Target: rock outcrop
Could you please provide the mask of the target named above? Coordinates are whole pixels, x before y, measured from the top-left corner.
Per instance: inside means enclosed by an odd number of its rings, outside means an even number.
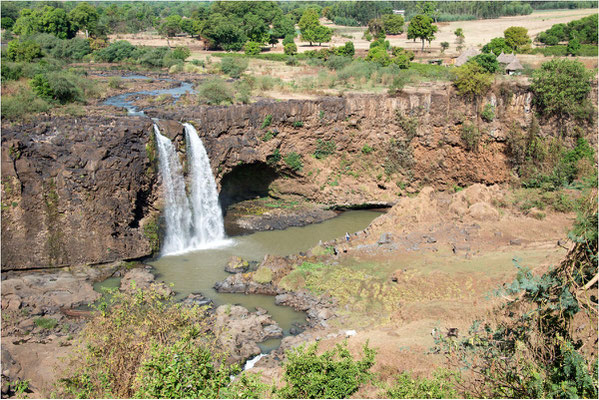
[[[157,176],[151,140],[152,125],[149,119],[134,117],[104,118],[100,117],[66,118],[42,117],[34,123],[2,126],[2,269],[6,270],[83,264],[104,263],[125,259],[132,259],[150,255],[155,245],[145,232],[156,229],[154,203],[157,197],[155,189]]]

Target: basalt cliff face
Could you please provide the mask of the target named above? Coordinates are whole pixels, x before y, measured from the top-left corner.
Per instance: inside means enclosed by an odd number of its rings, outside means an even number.
[[[511,168],[507,137],[510,129],[528,129],[533,118],[532,96],[525,86],[513,85],[495,89],[482,102],[494,106],[494,119],[487,123],[477,116],[475,104],[458,97],[449,84],[403,90],[395,96],[367,95],[278,102],[263,102],[225,107],[201,106],[146,110],[147,115],[159,118],[161,132],[173,140],[185,160],[184,130],[180,122],[191,122],[196,126],[208,152],[224,206],[252,197],[294,195],[328,206],[350,207],[395,204],[399,194],[415,192],[425,185],[439,188],[476,183],[493,184],[510,180]],[[123,116],[111,117],[86,116],[82,118],[41,116],[34,122],[2,126],[2,266],[3,270],[97,263],[148,256],[156,249],[161,197],[152,122],[149,118]],[[464,137],[464,126],[477,126],[481,134],[475,149],[471,149]],[[540,123],[541,135],[555,135],[555,125]],[[596,134],[588,133],[596,145]]]
[[[151,254],[151,242],[144,233],[144,223],[157,212],[150,207],[155,199],[154,185],[157,177],[146,148],[152,127],[151,120],[139,118],[61,118],[39,118],[35,123],[2,127],[2,269],[6,270],[109,262],[116,260],[135,258]]]

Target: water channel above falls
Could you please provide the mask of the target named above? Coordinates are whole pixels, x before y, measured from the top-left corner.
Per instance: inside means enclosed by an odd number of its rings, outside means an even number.
[[[173,96],[173,102],[175,103],[181,95],[194,92],[193,85],[192,83],[165,78],[159,78],[156,80],[166,81],[179,82],[181,86],[165,89],[160,89],[125,93],[107,98],[102,104],[112,106],[121,107],[127,110],[129,115],[144,116],[144,112],[138,109],[138,107],[134,105],[134,97],[140,95],[158,96],[164,94]],[[147,77],[142,75],[130,75],[128,76],[122,76],[121,79],[130,79],[151,80]]]
[[[199,292],[211,299],[218,305],[227,304],[239,304],[254,312],[256,307],[265,308],[288,336],[292,324],[305,322],[305,314],[288,307],[275,305],[274,296],[219,293],[212,288],[215,282],[224,280],[229,274],[223,270],[231,256],[238,256],[250,261],[261,261],[266,254],[282,256],[307,250],[318,244],[319,240],[325,241],[341,237],[347,232],[351,233],[364,229],[381,212],[364,210],[346,211],[334,218],[321,223],[300,227],[294,227],[283,230],[258,232],[249,235],[234,237],[231,244],[218,248],[194,251],[185,254],[164,256],[150,263],[155,269],[158,279],[168,283],[173,283],[178,298],[182,298],[191,293]],[[264,353],[280,346],[280,339],[274,339],[258,344]]]

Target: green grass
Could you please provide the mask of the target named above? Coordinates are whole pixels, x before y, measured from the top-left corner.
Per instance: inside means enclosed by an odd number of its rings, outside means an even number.
[[[49,330],[53,329],[57,326],[58,322],[55,318],[51,318],[40,317],[35,319],[34,320],[35,325],[44,329],[48,329]]]

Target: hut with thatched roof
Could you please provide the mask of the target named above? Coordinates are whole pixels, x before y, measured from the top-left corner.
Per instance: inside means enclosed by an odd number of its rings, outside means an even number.
[[[512,54],[506,54],[502,52],[497,58],[497,61],[500,63],[505,64],[509,64],[515,60],[517,60],[516,56],[515,56],[512,51]]]
[[[460,66],[464,64],[471,58],[475,56],[480,54],[480,51],[474,48],[469,48],[461,54],[456,60],[454,64],[457,66]]]
[[[518,59],[514,57],[514,60],[508,64],[505,68],[506,73],[509,75],[519,75],[522,71],[524,68],[521,64]]]

